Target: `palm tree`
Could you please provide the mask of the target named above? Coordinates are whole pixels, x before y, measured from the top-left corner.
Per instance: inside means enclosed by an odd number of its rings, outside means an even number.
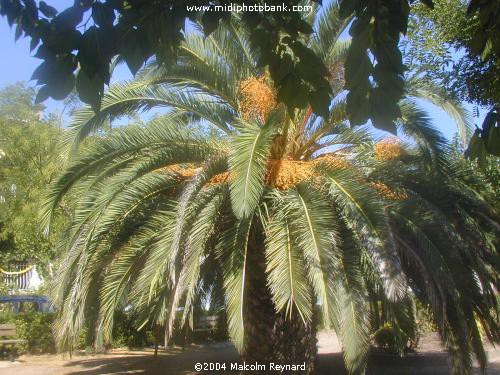
[[[67,166],[51,189],[44,211],[43,223],[50,226],[50,214],[67,192],[76,197],[74,218],[61,245],[65,253],[56,282],[56,301],[61,308],[57,331],[62,346],[70,347],[83,326],[93,333],[97,346],[110,340],[115,309],[127,303],[142,317],[138,324],[164,326],[167,339],[176,325],[184,326],[206,284],[223,291],[230,336],[247,362],[306,363],[306,373],[314,373],[317,320],[334,327],[342,342],[345,363],[353,374],[364,371],[370,336],[367,308],[368,294],[375,294],[391,305],[408,300],[410,289],[433,308],[443,334],[461,364],[470,360],[471,346],[464,338],[477,333],[476,317],[493,340],[496,323],[490,317],[492,272],[488,268],[496,257],[488,241],[481,242],[481,255],[468,264],[473,242],[483,233],[473,225],[487,220],[490,231],[498,230],[498,218],[471,190],[455,186],[446,155],[446,143],[409,95],[421,95],[426,87],[409,91],[398,126],[414,142],[405,147],[395,142],[374,143],[374,136],[365,128],[348,128],[342,96],[342,61],[347,44],[338,40],[347,23],[339,19],[336,3],[316,15],[316,33],[308,43],[332,70],[332,89],[339,93],[326,119],[315,116],[309,107],[291,112],[281,105],[267,73],[257,68],[257,57],[243,31],[230,23],[206,38],[196,33],[187,34],[177,66],[148,66],[136,81],[116,85],[107,92],[98,115],[86,108],[78,113],[68,132],[67,144],[73,152]],[[145,127],[133,126],[112,131],[108,136],[80,146],[80,142],[110,119],[160,106],[171,109]],[[461,128],[468,128],[459,106],[448,98],[428,95],[458,117]],[[447,198],[450,191],[470,199],[449,204],[429,193],[428,180]],[[208,137],[192,131],[193,125],[218,128],[220,136]],[[449,253],[450,246],[461,242],[460,255]],[[431,227],[442,224],[447,235]],[[467,230],[467,239],[459,235],[461,229]],[[474,351],[483,347],[475,340]],[[458,217],[466,211],[468,220]]]

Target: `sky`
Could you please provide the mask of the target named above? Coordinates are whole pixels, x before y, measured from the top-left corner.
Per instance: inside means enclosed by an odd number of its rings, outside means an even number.
[[[8,85],[21,81],[28,82],[34,69],[39,65],[41,61],[33,57],[29,49],[29,40],[24,38],[19,39],[16,43],[14,39],[14,30],[9,27],[5,18],[0,17],[0,50],[3,56],[0,60],[0,89]],[[437,127],[449,138],[455,134],[456,130],[452,120],[441,110],[429,104],[421,103],[425,110],[427,110]],[[131,78],[131,75],[126,66],[120,65],[114,72],[112,81],[118,81]],[[73,4],[74,0],[47,0],[49,4],[59,10],[61,10]],[[49,99],[44,103],[49,111],[61,112],[63,103]],[[481,111],[481,116],[474,121],[476,125],[480,125],[485,111]],[[466,102],[466,106],[471,112],[474,107]]]

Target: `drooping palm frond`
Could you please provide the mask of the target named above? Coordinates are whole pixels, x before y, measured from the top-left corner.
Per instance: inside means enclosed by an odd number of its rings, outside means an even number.
[[[250,231],[252,223],[252,218],[234,221],[221,235],[217,248],[217,253],[222,265],[223,271],[224,286],[226,297],[226,306],[228,317],[228,328],[231,339],[239,350],[243,350],[244,340],[244,310],[245,292],[247,280],[247,268],[249,240]]]
[[[69,126],[65,138],[65,143],[68,148],[75,147],[86,137],[102,127],[106,121],[140,111],[144,111],[156,107],[175,108],[184,112],[197,115],[205,119],[208,123],[225,132],[229,132],[229,126],[234,116],[230,107],[224,102],[217,98],[208,96],[201,91],[194,88],[188,91],[182,90],[182,86],[173,85],[169,87],[150,85],[148,81],[118,83],[112,86],[106,93],[103,98],[100,112],[96,114],[88,106],[76,112],[72,122]]]
[[[257,206],[264,189],[264,179],[268,160],[271,155],[271,141],[277,132],[276,121],[273,116],[262,126],[258,126],[257,124],[249,122],[243,122],[240,133],[231,141],[231,153],[229,159],[230,169],[233,174],[231,184],[231,201],[236,215],[241,218],[250,216]]]
[[[496,333],[498,324],[491,313],[497,309],[495,299],[490,289],[496,282],[497,277],[486,270],[498,261],[498,254],[494,255],[488,251],[489,245],[476,238],[471,232],[478,233],[473,224],[470,230],[461,227],[464,219],[470,226],[476,219],[471,216],[472,211],[464,207],[474,195],[467,197],[467,189],[460,191],[453,189],[453,180],[443,180],[438,183],[427,176],[418,178],[427,182],[417,184],[415,174],[409,172],[405,183],[415,198],[392,205],[391,214],[394,218],[391,225],[395,229],[399,252],[403,260],[405,271],[418,298],[431,307],[443,338],[449,349],[455,373],[467,372],[471,370],[472,352],[476,353],[476,357],[482,366],[486,366],[482,345],[478,347],[478,341],[474,339],[479,322],[491,341],[498,341]],[[477,251],[479,242],[481,250]]]
[[[358,244],[346,222],[340,219],[339,228],[342,241],[338,246],[341,250],[334,275],[334,291],[336,304],[335,309],[337,310],[336,329],[341,339],[343,350],[343,354],[348,370],[352,373],[360,373],[364,371],[370,342],[370,336],[369,317],[367,313],[367,292],[361,266],[361,259]]]
[[[115,133],[111,136],[91,146],[80,155],[74,158],[52,188],[42,211],[42,218],[44,226],[49,223],[51,213],[63,195],[78,181],[97,170],[117,161],[122,157],[139,158],[142,153],[150,155],[153,150],[161,152],[163,165],[169,165],[168,160],[176,161],[183,152],[186,157],[185,162],[199,162],[205,158],[214,145],[209,143],[205,140],[194,138],[187,132],[177,128],[167,117],[162,123],[144,130],[137,127],[131,127]],[[171,119],[175,121],[175,117]]]
[[[284,198],[284,208],[290,224],[292,239],[297,245],[303,254],[306,264],[306,271],[310,282],[316,294],[321,301],[324,320],[326,324],[333,324],[333,288],[331,275],[335,269],[335,248],[337,239],[335,219],[329,201],[311,193],[311,186],[303,185],[289,192]]]
[[[418,146],[420,153],[420,157],[423,157],[426,162],[435,164],[439,170],[444,171],[447,163],[445,157],[448,146],[447,141],[439,130],[435,128],[428,114],[414,103],[410,101],[404,101],[401,105],[401,109],[402,115],[401,122],[398,126],[404,134],[412,138]]]
[[[406,286],[397,255],[396,255],[385,209],[375,191],[361,182],[361,177],[348,168],[330,168],[322,166],[329,193],[335,200],[347,222],[350,227],[362,241],[382,276],[384,287],[389,298],[396,299],[403,294]]]
[[[104,277],[102,289],[100,291],[100,299],[102,302],[100,306],[99,317],[99,327],[96,331],[100,332],[102,337],[101,342],[97,342],[98,347],[112,340],[112,332],[114,315],[115,311],[119,308],[128,288],[134,279],[138,278],[140,273],[144,271],[148,260],[152,257],[153,248],[159,245],[163,234],[158,232],[168,233],[173,226],[175,218],[171,210],[159,212],[146,223],[137,232],[125,245],[110,265]],[[162,249],[162,256],[164,257],[166,249]]]
[[[186,241],[186,250],[181,263],[182,265],[177,280],[175,280],[174,292],[172,298],[172,304],[170,310],[170,316],[167,327],[167,333],[171,335],[173,328],[177,310],[182,296],[184,296],[184,311],[180,325],[184,325],[189,313],[191,312],[198,283],[201,263],[206,254],[207,243],[213,234],[214,227],[217,222],[217,216],[224,200],[224,196],[220,194],[215,194],[212,200],[209,201],[197,214],[191,230],[188,233]]]
[[[292,239],[292,229],[289,220],[284,212],[279,207],[285,203],[283,198],[278,194],[273,200],[278,207],[274,209],[275,213],[270,216],[266,221],[265,227],[266,235],[266,258],[269,287],[272,294],[274,303],[278,311],[285,310],[287,316],[291,316],[295,308],[304,322],[310,322],[313,313],[312,308],[311,294],[308,285],[305,261],[303,256]]]
[[[407,95],[410,97],[428,101],[446,112],[455,122],[462,144],[466,145],[470,136],[472,135],[473,125],[472,117],[460,102],[454,98],[441,87],[436,86],[435,84],[417,77],[413,77],[407,80],[406,85]]]

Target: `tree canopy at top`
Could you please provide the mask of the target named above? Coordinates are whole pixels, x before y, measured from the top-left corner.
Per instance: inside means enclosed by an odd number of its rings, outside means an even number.
[[[328,83],[328,70],[312,50],[307,48],[304,39],[313,32],[306,15],[292,10],[294,6],[317,6],[322,0],[314,0],[309,3],[298,0],[286,1],[287,11],[245,11],[240,14],[215,10],[214,5],[228,5],[227,1],[190,0],[189,4],[179,0],[79,0],[60,13],[44,1],[26,0],[0,0],[0,14],[5,15],[10,25],[16,25],[16,38],[25,35],[31,38],[32,51],[38,47],[35,57],[42,59],[42,63],[34,72],[33,77],[41,87],[38,94],[39,102],[47,98],[63,99],[76,87],[81,100],[92,105],[95,111],[99,110],[105,84],[109,84],[112,68],[117,60],[124,60],[134,74],[154,54],[159,61],[168,64],[176,61],[178,48],[184,37],[185,19],[201,23],[205,35],[212,33],[221,22],[236,17],[245,25],[251,35],[250,42],[260,55],[259,64],[268,67],[278,91],[278,99],[292,108],[303,108],[309,103],[316,114],[325,115],[330,102],[331,92]],[[394,130],[393,122],[401,113],[398,103],[404,93],[403,75],[405,68],[399,48],[400,34],[406,34],[411,0],[340,0],[340,16],[347,20],[353,19],[350,33],[353,39],[346,65],[346,88],[349,92],[347,109],[353,126],[370,120],[377,127],[389,131]],[[497,1],[471,0],[468,11],[471,15],[478,12],[482,23],[475,36],[475,50],[485,56],[494,56],[497,60],[500,47],[500,29],[496,21],[500,13]],[[271,2],[234,0],[231,4],[263,5]],[[433,0],[421,0],[432,8]]]

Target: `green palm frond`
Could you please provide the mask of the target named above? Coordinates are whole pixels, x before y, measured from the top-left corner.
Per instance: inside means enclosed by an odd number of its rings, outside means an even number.
[[[260,200],[264,189],[264,179],[266,171],[267,163],[271,155],[271,142],[278,131],[277,122],[274,116],[272,116],[263,126],[259,126],[255,123],[251,122],[241,122],[239,134],[233,136],[230,145],[230,150],[229,163],[232,176],[231,187],[231,200],[234,212],[238,218],[248,217],[252,215]]]
[[[186,249],[179,274],[175,284],[170,311],[170,317],[167,326],[167,333],[169,338],[172,333],[177,309],[182,298],[184,295],[184,310],[180,325],[184,325],[188,316],[191,311],[198,283],[200,268],[206,249],[206,245],[213,233],[214,228],[217,222],[217,216],[225,197],[221,193],[224,186],[216,188],[220,192],[214,192],[214,197],[197,213],[196,218],[187,236],[186,243]]]
[[[42,221],[45,226],[49,225],[52,212],[62,198],[76,182],[115,161],[123,157],[139,157],[141,152],[147,154],[154,150],[162,149],[165,164],[168,164],[168,154],[170,154],[170,160],[174,161],[182,154],[186,155],[186,161],[198,162],[204,159],[214,145],[211,145],[204,140],[192,138],[189,134],[181,129],[177,129],[173,126],[165,126],[164,122],[160,125],[144,129],[133,127],[117,132],[103,140],[92,145],[73,159],[66,169],[53,184],[42,209]]]
[[[331,57],[331,51],[337,46],[340,36],[349,24],[351,19],[350,18],[344,19],[339,16],[339,6],[338,2],[334,1],[322,8],[317,17],[315,29],[315,33],[310,43],[311,48],[316,52],[319,57],[331,62],[333,62],[327,58]]]
[[[203,166],[197,171],[195,175],[184,187],[178,199],[177,216],[178,218],[173,235],[171,249],[172,265],[175,265],[175,260],[180,253],[183,244],[183,240],[192,224],[192,221],[196,219],[194,208],[198,207],[197,202],[199,199],[200,193],[206,185],[210,178],[226,170],[227,170],[227,161],[225,157],[215,154],[211,160],[207,160]],[[171,279],[175,278],[176,271],[172,267],[171,272]],[[206,191],[200,197],[206,196]]]
[[[443,110],[455,121],[463,146],[467,144],[469,139],[472,134],[473,127],[473,121],[471,116],[460,101],[454,98],[441,87],[439,87],[433,83],[416,77],[414,77],[406,81],[407,96],[420,99],[430,102]]]
[[[403,295],[406,287],[405,279],[394,247],[394,243],[388,223],[388,218],[384,207],[376,192],[361,181],[362,177],[347,168],[332,168],[321,166],[320,170],[327,185],[329,193],[339,206],[342,215],[349,226],[357,235],[365,245],[373,260],[382,276],[386,293],[390,299],[396,299]]]
[[[228,328],[231,339],[239,351],[243,350],[244,340],[244,328],[245,292],[247,280],[247,269],[249,238],[252,222],[252,218],[247,218],[228,223],[229,227],[220,235],[220,239],[217,245],[217,255],[221,262],[223,271],[224,288],[226,297],[226,306],[228,318]]]
[[[100,298],[101,302],[99,314],[100,315],[98,332],[100,332],[103,342],[109,342],[112,338],[112,333],[114,321],[114,314],[125,294],[144,267],[146,261],[150,256],[151,247],[158,242],[160,231],[165,231],[165,228],[171,226],[175,218],[170,211],[160,211],[139,229],[126,244],[123,248],[118,251],[118,255],[109,266],[104,277],[103,286],[100,292]]]
[[[141,111],[148,110],[155,107],[162,107],[173,108],[202,117],[211,125],[225,132],[229,132],[229,126],[234,116],[232,109],[221,100],[207,95],[195,88],[191,90],[182,90],[182,86],[166,86],[150,85],[148,81],[138,82],[133,81],[124,83],[118,83],[112,86],[106,93],[103,98],[100,112],[96,114],[90,107],[85,107],[75,113],[73,120],[66,133],[65,142],[67,148],[74,148],[86,137],[99,129],[109,120]]]
[[[334,277],[334,287],[336,319],[334,320],[336,330],[342,344],[343,354],[346,365],[350,373],[362,373],[366,365],[366,360],[369,348],[370,336],[369,317],[367,314],[367,291],[364,283],[360,260],[360,253],[355,239],[345,222],[339,221],[339,230],[342,241],[339,245],[341,252],[336,264]]]
[[[432,121],[426,112],[416,104],[410,101],[404,101],[401,105],[402,118],[399,127],[403,133],[411,138],[417,143],[420,154],[427,163],[432,163],[436,165],[440,171],[444,171],[448,163],[445,156],[450,146],[443,135],[432,123]]]
[[[289,220],[279,208],[280,205],[284,204],[283,198],[278,195],[275,198],[275,204],[279,206],[275,214],[268,219],[265,226],[266,236],[266,258],[269,287],[273,297],[273,301],[278,311],[284,310],[287,316],[291,316],[295,308],[304,322],[310,322],[313,312],[312,310],[313,306],[311,298],[311,293],[306,273],[304,259],[302,255],[292,239],[291,229]]]
[[[291,190],[284,197],[284,209],[289,220],[293,241],[304,255],[307,275],[316,295],[320,299],[323,318],[327,325],[332,324],[333,320],[332,312],[333,304],[333,288],[331,275],[335,273],[335,257],[337,236],[335,219],[330,203],[314,191],[310,185],[298,185],[295,190]]]

